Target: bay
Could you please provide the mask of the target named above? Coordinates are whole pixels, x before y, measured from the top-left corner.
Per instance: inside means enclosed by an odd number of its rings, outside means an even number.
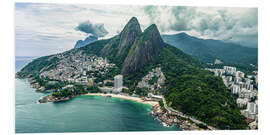
[[[176,127],[166,127],[153,117],[148,114],[151,112],[152,107],[146,104],[138,103],[134,101],[126,100],[119,98],[113,98],[109,99],[101,96],[91,96],[87,95],[79,96],[69,101],[57,103],[47,103],[41,104],[37,103],[38,99],[49,94],[50,93],[41,93],[35,92],[35,89],[31,88],[26,79],[15,79],[15,129],[16,133],[40,133],[63,132],[98,132],[131,131],[177,131],[180,129]],[[19,58],[19,63],[16,59],[16,72],[20,70],[24,66],[32,60],[26,59],[25,61]]]

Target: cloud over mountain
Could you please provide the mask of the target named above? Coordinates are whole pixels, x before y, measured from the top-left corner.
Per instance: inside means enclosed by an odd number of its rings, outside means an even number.
[[[230,42],[235,42],[243,44],[247,46],[251,46],[256,47],[258,39],[258,8],[230,8],[196,7],[183,7],[179,6],[175,7],[163,6],[145,6],[144,11],[150,19],[152,23],[156,23],[159,27],[162,32],[171,31],[187,31],[191,32],[190,34],[202,37],[209,38],[219,39]]]
[[[94,24],[89,21],[84,21],[86,22],[81,22],[75,29],[79,31],[83,32],[87,34],[92,34],[94,36],[99,37],[103,37],[107,35],[108,33],[109,32],[105,29],[104,24]]]

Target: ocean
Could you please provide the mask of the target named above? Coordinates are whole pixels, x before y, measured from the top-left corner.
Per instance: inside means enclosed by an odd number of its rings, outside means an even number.
[[[165,127],[154,117],[149,114],[152,108],[150,105],[140,103],[133,101],[116,98],[109,99],[105,97],[97,96],[91,96],[85,95],[76,97],[69,101],[57,103],[45,103],[41,104],[37,103],[40,98],[49,94],[50,93],[43,93],[35,92],[35,89],[31,88],[26,79],[15,79],[15,133],[42,133],[65,132],[111,132],[118,131],[116,132],[129,131],[179,131],[180,129],[174,126],[170,127]],[[15,70],[17,72],[22,69],[25,65],[31,61],[34,57],[16,57]]]

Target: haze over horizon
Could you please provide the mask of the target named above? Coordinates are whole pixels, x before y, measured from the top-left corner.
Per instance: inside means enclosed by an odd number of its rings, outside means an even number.
[[[101,38],[109,38],[119,33],[130,18],[134,16],[137,17],[143,30],[152,23],[155,23],[162,34],[173,34],[181,32],[185,32],[192,36],[195,36],[201,38],[222,40],[239,44],[249,47],[258,47],[258,8],[218,8],[170,6],[138,6],[102,5],[92,5],[70,4],[48,4],[26,3],[16,3],[15,8],[15,40],[16,56],[41,56],[53,54],[65,51],[73,48],[76,42],[76,41],[84,39],[89,35],[93,35]]]

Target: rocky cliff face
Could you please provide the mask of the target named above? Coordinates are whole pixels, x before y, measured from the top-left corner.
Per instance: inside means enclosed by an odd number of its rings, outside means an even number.
[[[129,21],[125,26],[121,33],[113,38],[113,40],[106,45],[102,50],[101,54],[103,55],[101,56],[106,56],[110,55],[116,57],[126,57],[127,53],[131,46],[134,42],[137,36],[141,34],[142,32],[138,20],[134,17],[129,20]]]
[[[139,22],[138,21],[134,16],[133,18],[131,18],[129,22],[127,24],[122,31],[119,36],[120,38],[119,47],[117,55],[118,56],[125,51],[129,50],[130,47],[134,42],[137,36],[138,36],[142,33]]]
[[[147,28],[143,33],[141,30],[138,20],[134,17],[129,20],[129,21],[120,34],[116,36],[102,49],[101,54],[104,57],[112,57],[115,59],[119,59],[120,63],[122,63],[122,69],[121,71],[123,75],[127,75],[130,73],[136,72],[137,71],[151,62],[152,62],[160,50],[165,45],[161,37],[156,25],[152,25]]]
[[[149,26],[144,32],[137,37],[134,43],[129,51],[128,55],[125,60],[123,64],[122,70],[122,74],[125,75],[129,74],[130,73],[138,71],[140,69],[148,64],[153,61],[158,54],[159,52],[164,46],[165,45],[156,26],[157,25],[152,24],[154,25]]]

